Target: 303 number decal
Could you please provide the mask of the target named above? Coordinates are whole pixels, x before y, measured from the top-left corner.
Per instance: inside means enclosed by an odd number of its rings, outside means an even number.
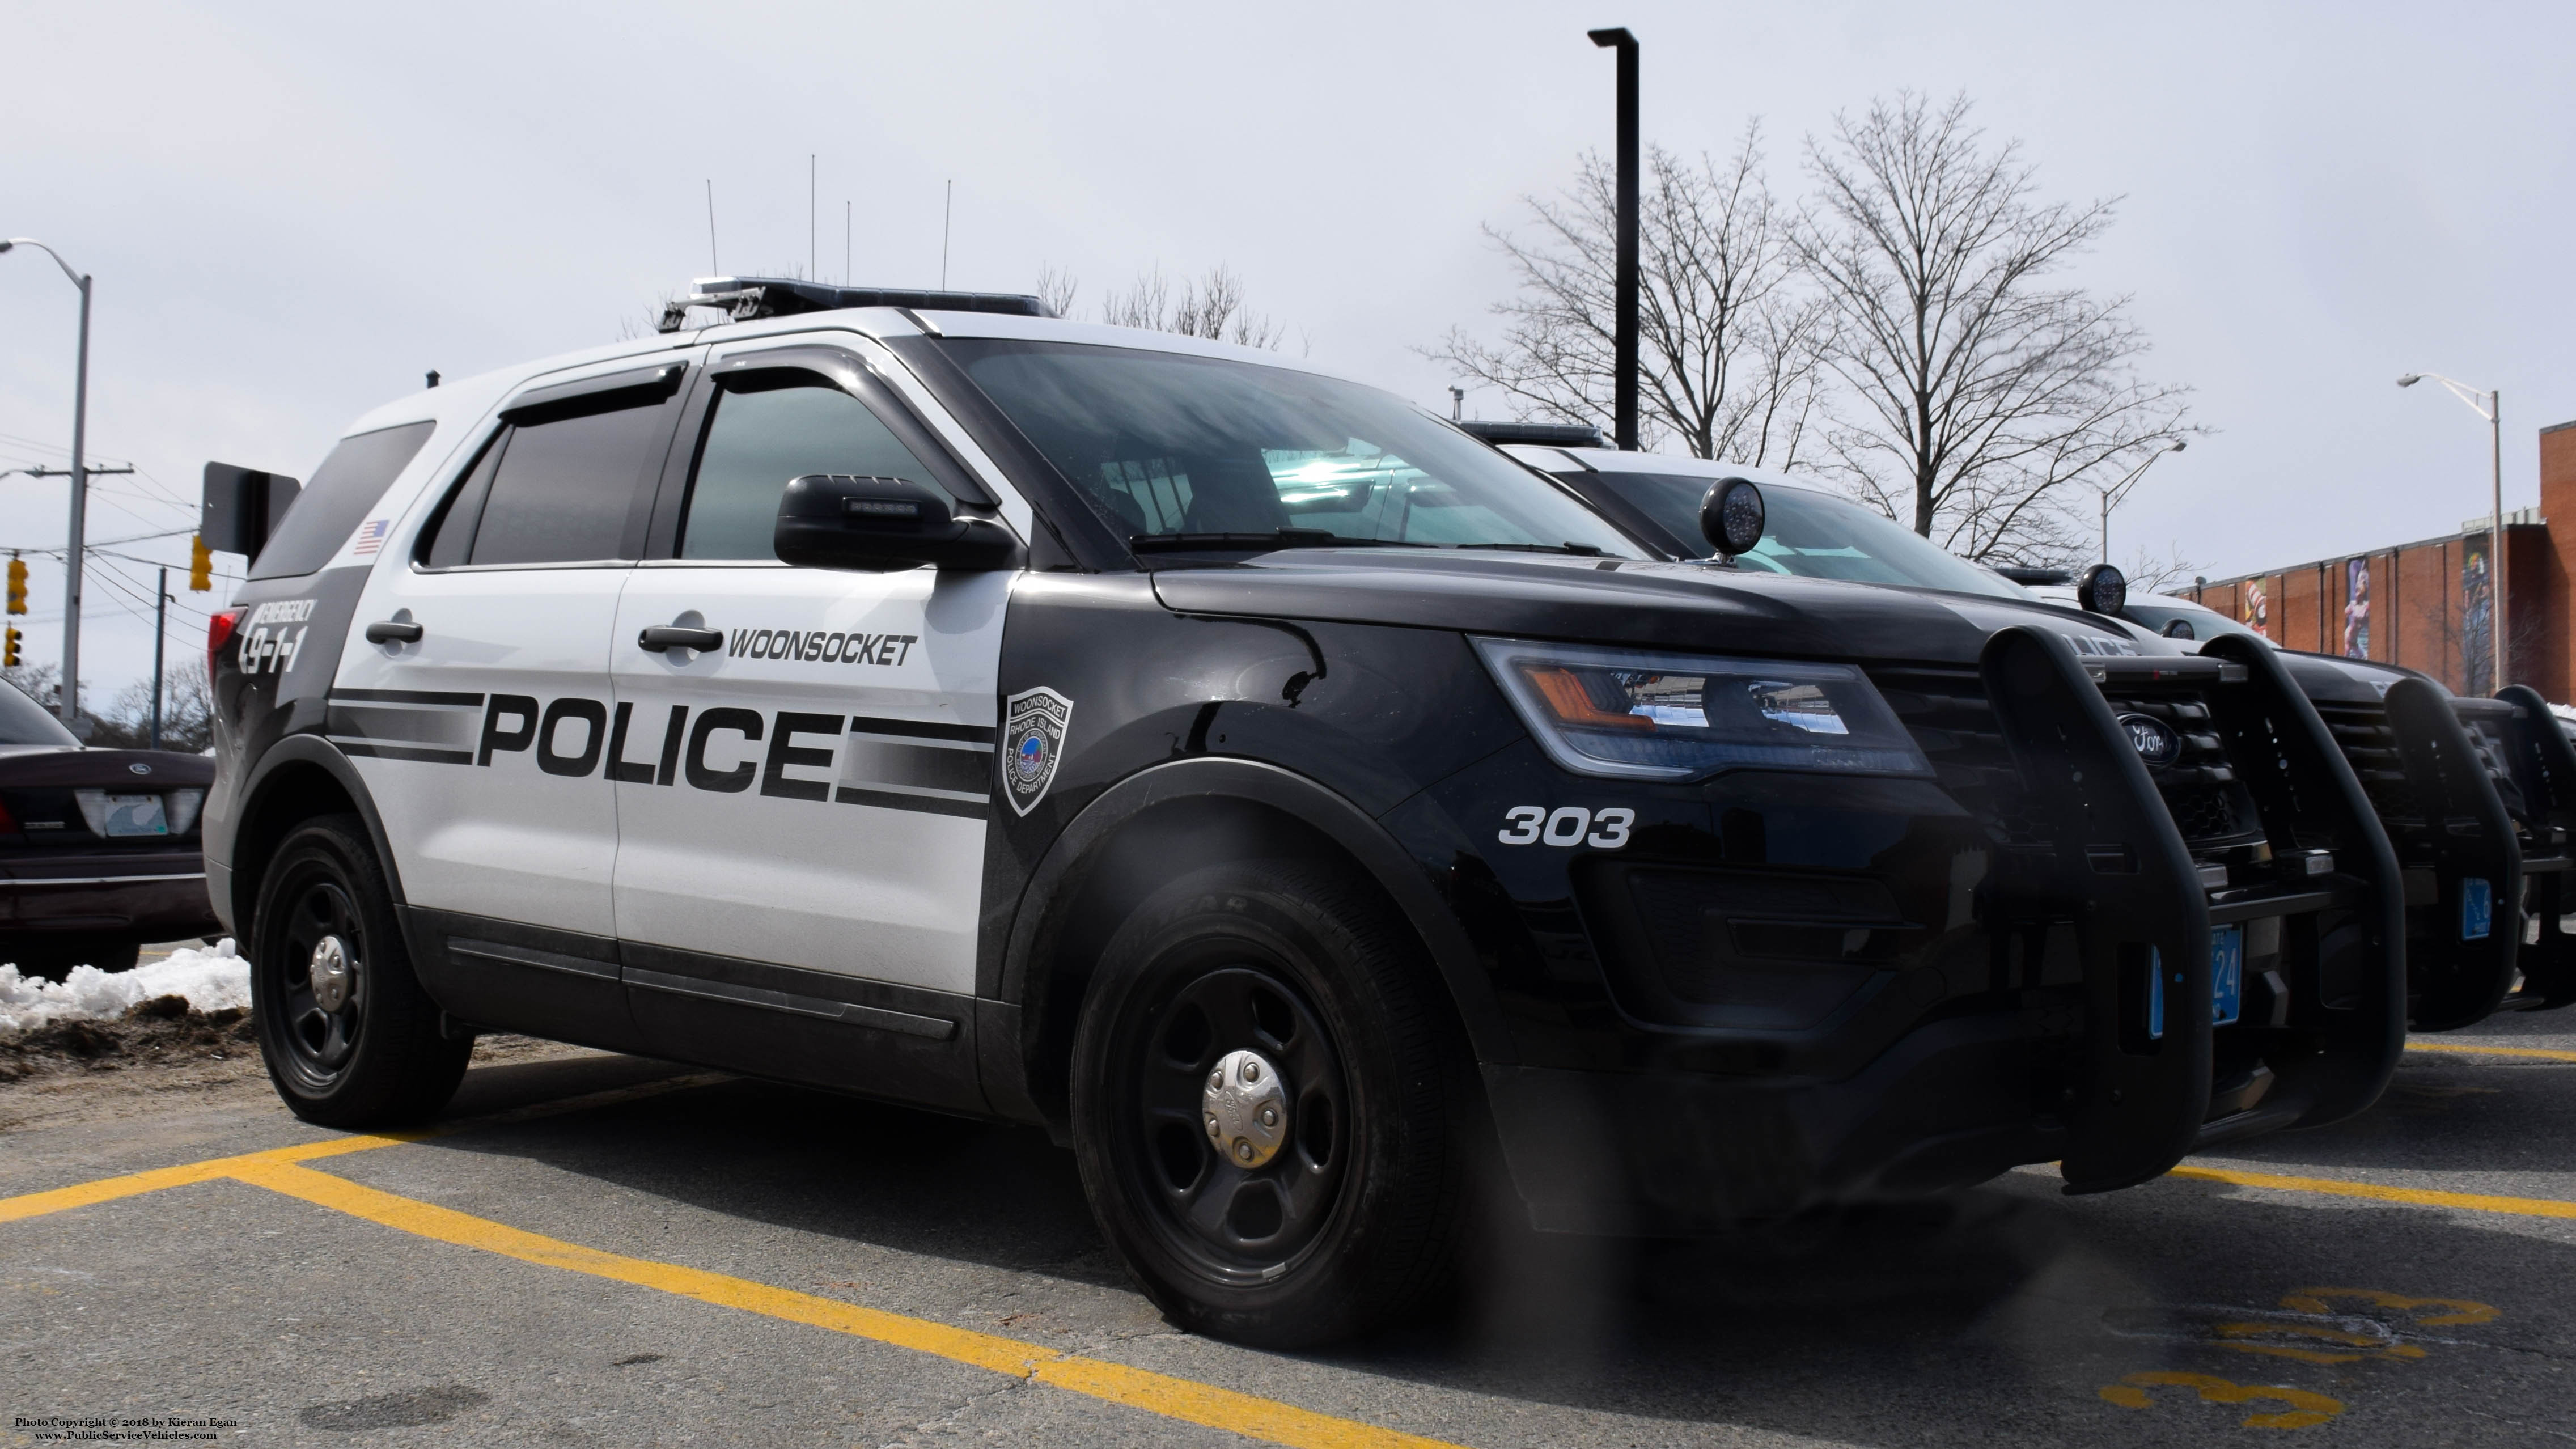
[[[1571,806],[1554,808],[1526,804],[1505,811],[1506,826],[1496,837],[1504,845],[1544,845],[1566,848],[1585,843],[1599,849],[1617,850],[1628,843],[1636,811],[1622,806],[1595,810]]]

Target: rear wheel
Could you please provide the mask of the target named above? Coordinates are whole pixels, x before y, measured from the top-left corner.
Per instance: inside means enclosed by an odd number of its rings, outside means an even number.
[[[451,1039],[441,1031],[438,1011],[417,982],[395,919],[390,892],[361,823],[353,815],[325,816],[300,826],[281,843],[263,878],[252,929],[251,970],[254,1012],[267,1070],[282,1099],[303,1120],[344,1129],[399,1124],[434,1116],[460,1082],[472,1045],[470,1038]]]
[[[1238,863],[1203,869],[1166,886],[1131,914],[1106,947],[1077,1032],[1071,1091],[1077,1153],[1087,1194],[1103,1229],[1150,1297],[1185,1328],[1276,1347],[1316,1343],[1361,1331],[1417,1308],[1442,1286],[1454,1261],[1465,1205],[1473,1097],[1468,1055],[1408,928],[1363,887],[1335,873],[1296,863]]]

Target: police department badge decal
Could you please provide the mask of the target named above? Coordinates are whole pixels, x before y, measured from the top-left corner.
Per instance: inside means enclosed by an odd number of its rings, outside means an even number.
[[[1010,803],[1018,815],[1026,816],[1043,798],[1057,769],[1073,702],[1049,688],[1040,687],[1010,697],[1006,702],[1002,767]]]

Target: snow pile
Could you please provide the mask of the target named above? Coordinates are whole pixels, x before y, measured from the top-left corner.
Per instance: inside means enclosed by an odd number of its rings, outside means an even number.
[[[163,960],[147,962],[129,971],[109,973],[87,965],[74,967],[62,984],[22,975],[15,965],[0,965],[0,1033],[16,1033],[57,1021],[84,1019],[115,1019],[140,1002],[166,995],[180,995],[198,1012],[250,1007],[248,964],[236,954],[235,943],[229,937],[213,948],[182,948]]]

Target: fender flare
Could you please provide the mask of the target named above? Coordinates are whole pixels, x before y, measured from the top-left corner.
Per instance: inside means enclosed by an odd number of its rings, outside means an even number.
[[[335,780],[352,801],[365,826],[396,905],[407,905],[399,864],[390,844],[380,813],[365,782],[348,756],[320,735],[296,734],[284,737],[262,754],[240,791],[239,820],[256,820],[277,774],[289,765],[308,764],[318,767]],[[247,922],[249,912],[238,905],[240,885],[226,882],[237,899],[235,923]],[[240,864],[237,832],[233,862],[227,875],[236,874]],[[255,898],[257,882],[249,883]]]
[[[1194,798],[1240,801],[1277,810],[1313,828],[1348,854],[1381,886],[1420,939],[1459,1014],[1476,1056],[1487,1063],[1516,1061],[1507,1026],[1471,939],[1425,871],[1378,821],[1339,793],[1304,775],[1278,766],[1244,759],[1197,757],[1155,765],[1125,778],[1088,804],[1049,846],[1022,890],[990,996],[1018,1007],[1023,1038],[1014,1044],[1023,1070],[1031,1063],[1040,1019],[1028,992],[1039,938],[1057,904],[1081,890],[1101,850],[1124,826],[1151,809]]]

